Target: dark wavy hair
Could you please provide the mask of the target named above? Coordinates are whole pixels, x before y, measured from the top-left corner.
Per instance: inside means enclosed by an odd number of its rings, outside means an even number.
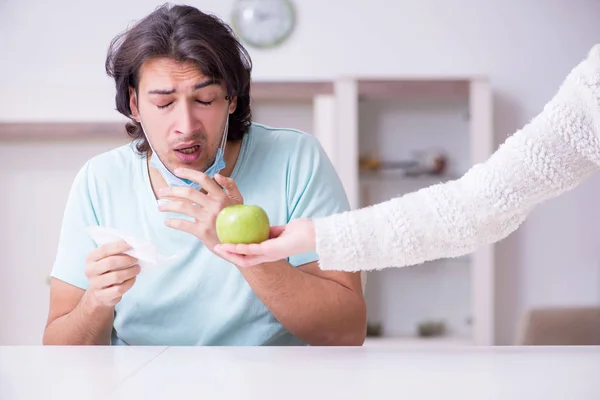
[[[141,153],[146,153],[150,148],[140,124],[133,119],[130,104],[129,88],[133,87],[137,93],[140,76],[139,71],[144,62],[154,58],[169,58],[179,62],[193,61],[206,77],[226,83],[228,96],[237,96],[237,108],[230,116],[228,140],[240,140],[248,130],[251,122],[250,85],[252,62],[248,53],[235,36],[231,28],[217,17],[204,13],[193,7],[181,5],[171,5],[167,3],[161,6],[130,28],[113,39],[110,45],[105,64],[107,74],[114,79],[116,88],[116,109],[132,121],[126,124],[127,135],[137,142],[137,150]]]

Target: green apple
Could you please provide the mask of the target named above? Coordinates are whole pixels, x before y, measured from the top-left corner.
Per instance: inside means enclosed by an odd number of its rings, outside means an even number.
[[[221,243],[244,244],[261,243],[269,238],[270,228],[270,223],[267,214],[261,207],[254,205],[247,205],[241,204],[225,207],[218,215],[216,221],[216,227],[217,235]]]

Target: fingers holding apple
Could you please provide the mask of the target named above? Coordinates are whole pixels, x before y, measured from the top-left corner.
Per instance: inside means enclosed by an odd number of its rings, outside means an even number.
[[[224,189],[227,196],[233,200],[237,204],[243,204],[243,199],[241,194],[235,182],[232,178],[223,176],[219,174],[215,174],[215,181]]]
[[[309,219],[304,218],[302,219],[296,219],[283,226],[274,226],[270,228],[269,238],[259,243],[246,244],[242,243],[223,243],[216,246],[214,250],[224,258],[242,267],[247,267],[263,263],[285,259],[294,255],[315,250],[315,234],[313,221]]]
[[[230,206],[241,204],[243,199],[235,183],[232,179],[219,176],[214,178],[221,182],[212,181],[206,174],[198,171],[184,170],[184,172],[179,171],[179,176],[188,179],[198,181],[207,193],[189,188],[175,187],[167,187],[159,191],[159,198],[170,200],[159,204],[159,211],[177,213],[191,217],[191,221],[179,218],[167,218],[164,223],[171,228],[187,232],[194,235],[200,240],[212,251],[219,240],[215,229],[217,217],[222,210]],[[223,188],[218,185],[225,184]]]
[[[255,246],[269,239],[271,230],[270,223],[267,213],[260,207],[256,205],[249,205],[239,204],[224,208],[219,214],[216,221],[216,229],[219,240],[221,244],[233,246]],[[252,260],[253,262],[243,255],[235,254],[225,251],[220,251],[215,248],[215,252],[225,259],[240,267],[244,267],[257,264],[268,260]]]

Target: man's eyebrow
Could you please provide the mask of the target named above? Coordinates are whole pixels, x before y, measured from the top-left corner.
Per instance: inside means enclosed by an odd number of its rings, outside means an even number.
[[[154,89],[148,91],[148,94],[152,94],[167,95],[175,93],[175,89]]]
[[[209,79],[209,80],[202,82],[194,86],[193,90],[198,90],[205,87],[219,84],[219,81],[215,79]]]
[[[219,83],[216,79],[211,79],[194,85],[193,89],[194,91],[208,86],[217,84]],[[175,89],[155,89],[148,91],[148,94],[169,95],[175,93]]]

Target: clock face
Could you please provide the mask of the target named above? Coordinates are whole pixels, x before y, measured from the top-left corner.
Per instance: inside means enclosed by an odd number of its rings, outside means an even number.
[[[291,33],[295,24],[295,12],[293,6],[289,0],[238,0],[233,11],[233,28],[240,36],[242,40],[255,47],[262,48],[274,47],[284,41]]]

